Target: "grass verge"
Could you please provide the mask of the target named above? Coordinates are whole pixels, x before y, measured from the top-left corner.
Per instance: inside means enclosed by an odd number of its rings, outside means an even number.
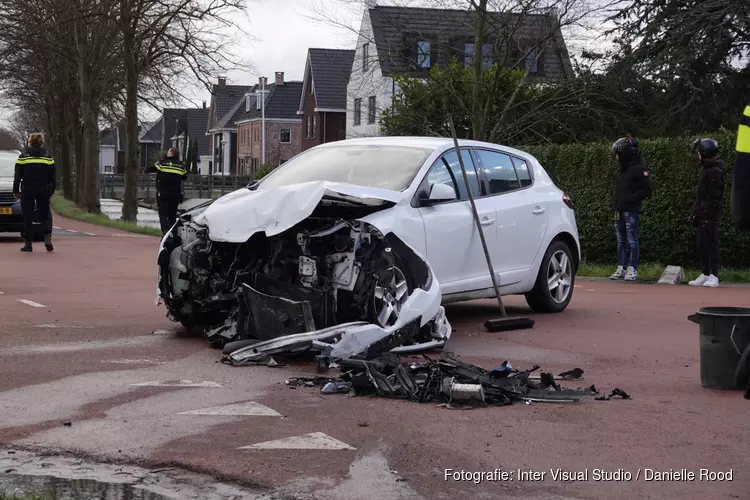
[[[595,278],[608,278],[614,272],[615,268],[612,264],[605,265],[585,263],[580,266],[577,276]],[[739,284],[750,283],[750,269],[721,269],[719,276],[723,283],[730,283]],[[638,272],[640,281],[657,282],[664,270],[666,266],[660,264],[650,263],[640,264]],[[700,270],[684,269],[686,282],[697,278],[700,274]]]
[[[92,214],[81,210],[72,201],[65,199],[62,195],[54,194],[51,200],[51,204],[54,211],[61,216],[70,219],[91,224],[108,227],[123,231],[161,237],[162,233],[159,229],[145,226],[140,226],[134,223],[120,220],[111,219],[105,214]]]

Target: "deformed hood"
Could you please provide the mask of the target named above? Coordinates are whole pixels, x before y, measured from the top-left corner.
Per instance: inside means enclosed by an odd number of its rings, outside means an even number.
[[[201,212],[193,217],[193,222],[208,227],[210,239],[218,242],[241,243],[247,241],[253,234],[262,231],[269,237],[283,232],[310,216],[318,204],[325,198],[333,201],[350,202],[361,205],[376,206],[384,204],[391,206],[401,199],[402,193],[394,191],[326,181],[313,181],[266,190],[259,186],[257,190],[241,189],[228,194],[218,199]]]

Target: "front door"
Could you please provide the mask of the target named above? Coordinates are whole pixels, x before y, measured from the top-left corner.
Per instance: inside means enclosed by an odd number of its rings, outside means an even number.
[[[431,184],[442,183],[454,188],[458,199],[431,206],[420,206],[419,211],[424,223],[426,242],[426,256],[435,273],[444,294],[449,294],[490,287],[492,286],[480,237],[477,230],[456,150],[447,153],[435,162],[428,172],[423,183],[428,194]],[[495,215],[494,205],[481,196],[477,173],[469,151],[462,148],[462,157],[487,243],[492,252],[496,244]]]

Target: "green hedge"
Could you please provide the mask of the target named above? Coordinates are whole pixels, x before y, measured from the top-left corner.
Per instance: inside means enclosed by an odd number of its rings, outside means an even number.
[[[644,203],[644,211],[641,221],[641,261],[684,266],[693,268],[697,267],[696,230],[684,222],[692,210],[697,184],[701,171],[690,145],[696,138],[678,138],[642,140],[641,147],[652,178],[654,190],[652,197]],[[574,205],[581,240],[583,257],[590,263],[607,263],[616,261],[616,244],[611,206],[611,196],[618,167],[610,153],[611,142],[595,144],[535,146],[524,148],[534,155],[550,174],[558,186],[571,196]],[[727,184],[725,192],[723,220],[720,225],[720,241],[722,267],[750,268],[750,234],[738,231],[731,222],[730,207],[731,178],[734,160],[735,132],[725,132],[709,135],[719,141],[722,156],[728,168]]]

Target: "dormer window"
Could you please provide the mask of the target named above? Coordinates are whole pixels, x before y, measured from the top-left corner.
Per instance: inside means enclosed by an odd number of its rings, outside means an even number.
[[[428,69],[431,67],[431,46],[430,42],[426,41],[419,41],[417,44],[417,63],[418,67]]]
[[[262,95],[260,91],[256,92],[256,109],[259,110],[261,109],[261,97]]]
[[[248,112],[250,111],[251,103],[251,97],[250,95],[246,95],[245,100],[246,100],[245,104],[245,108],[246,112]]]

